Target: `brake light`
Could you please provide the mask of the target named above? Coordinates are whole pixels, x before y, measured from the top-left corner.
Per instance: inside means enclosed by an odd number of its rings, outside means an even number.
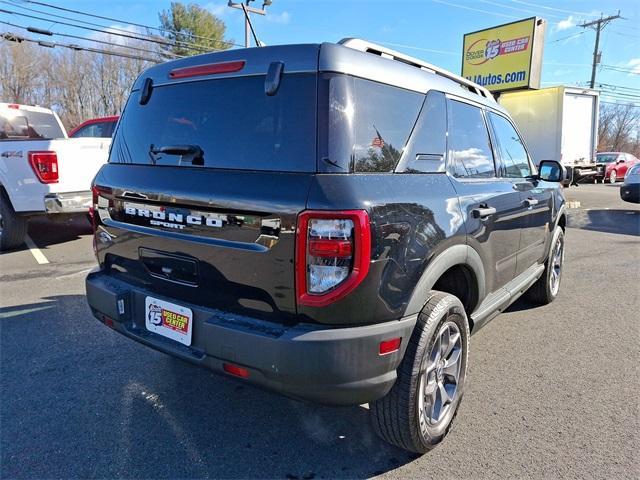
[[[20,105],[18,104],[10,104],[9,103],[8,108],[13,109],[20,109]]]
[[[318,307],[327,305],[341,299],[361,283],[368,273],[371,251],[371,239],[368,213],[362,210],[333,212],[321,211],[304,211],[298,216],[296,246],[296,290],[299,304]]]
[[[50,151],[33,151],[28,153],[28,159],[31,166],[39,181],[44,184],[57,183],[59,179],[58,161],[56,152]]]
[[[175,69],[170,71],[169,76],[172,79],[176,79],[207,75],[216,74],[236,72],[242,70],[246,62],[241,60],[239,61],[234,61],[200,65]]]

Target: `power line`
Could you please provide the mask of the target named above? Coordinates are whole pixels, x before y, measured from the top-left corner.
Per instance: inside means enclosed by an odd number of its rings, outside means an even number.
[[[162,40],[156,36],[146,36],[139,34],[134,35],[125,30],[105,26],[59,16],[45,13],[47,15],[64,18],[73,21],[90,25],[94,25],[94,27],[88,27],[57,20],[53,21],[59,24],[102,33],[119,36],[136,40],[149,42],[165,46],[172,47],[178,46],[190,48],[205,53],[215,49],[196,44],[193,44],[177,41],[173,43]],[[0,12],[21,16],[51,23],[52,19],[36,16],[4,9],[0,9]],[[3,0],[0,0],[3,4],[7,2]],[[104,30],[105,27],[111,30]],[[128,32],[126,33],[116,33],[118,32]],[[95,27],[102,27],[100,28],[93,28]]]
[[[0,21],[0,24],[3,24],[35,33],[46,35],[52,35],[83,40],[102,44],[121,48],[125,48],[138,51],[145,53],[171,55],[181,59],[183,57],[164,51],[158,52],[146,49],[123,44],[119,44],[102,40],[68,34],[65,34],[54,32],[47,30],[37,31],[32,27],[26,27],[8,22]]]
[[[640,72],[636,69],[631,69],[620,67],[605,65],[600,65],[601,68],[618,72],[627,73],[635,75],[640,75]]]
[[[524,9],[507,5],[489,0],[480,0],[482,3],[486,3],[492,5],[498,6],[502,8],[506,8],[525,13],[530,14],[536,15],[540,13],[532,10]],[[546,14],[546,16],[551,17],[562,19],[563,17],[558,15],[550,14]]]
[[[6,41],[10,41],[18,43],[25,41],[37,44],[47,48],[62,47],[77,51],[85,51],[94,53],[98,53],[106,55],[128,58],[138,60],[147,61],[153,63],[160,63],[159,60],[133,55],[122,52],[114,52],[109,50],[99,49],[91,47],[82,47],[78,45],[55,42],[51,42],[41,41],[26,37],[19,36],[9,32],[0,33],[0,38]]]
[[[155,27],[105,16],[98,15],[85,12],[79,10],[71,9],[33,0],[22,0],[22,2],[38,5],[57,10],[99,19],[116,22],[122,24],[126,24],[138,27],[161,32],[167,32],[177,34],[181,34],[183,33],[174,30]],[[214,39],[209,37],[197,35],[192,33],[187,33],[189,37],[206,40],[216,43],[234,46],[242,47],[242,45],[227,41]],[[16,5],[16,1],[11,1],[14,5],[24,9],[54,16],[54,14],[27,8],[27,7]],[[74,20],[75,21],[82,22],[79,20]]]
[[[568,40],[574,38],[575,38],[585,33],[585,31],[584,31],[579,32],[579,33],[564,37],[551,41],[547,42],[550,43],[556,43],[564,40]]]
[[[432,0],[432,2],[458,8],[474,11],[492,15],[501,17],[505,18],[516,19],[520,18],[513,15],[503,14],[485,10],[457,4],[448,2],[443,0]]]
[[[597,17],[597,15],[592,13],[579,12],[575,11],[562,9],[533,3],[520,0],[510,0],[511,2],[542,9],[555,11],[572,14],[581,16],[590,17]]]
[[[598,86],[608,88],[629,90],[636,91],[640,92],[640,88],[636,88],[619,85],[615,85],[611,84],[602,83]]]

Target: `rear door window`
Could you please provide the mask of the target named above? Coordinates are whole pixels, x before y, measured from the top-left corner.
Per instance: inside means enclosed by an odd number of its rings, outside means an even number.
[[[134,92],[130,97],[115,137],[110,159],[111,163],[154,164],[161,166],[192,165],[190,159],[177,154],[151,153],[163,147],[176,146],[198,146],[204,154],[204,167],[247,170],[310,172],[316,170],[316,74],[285,74],[277,94],[272,96],[265,95],[265,76],[254,76],[185,82],[155,87],[147,104],[139,105],[139,92]]]
[[[399,168],[408,173],[439,173],[445,171],[445,163],[447,128],[447,112],[445,95],[441,92],[435,91],[430,91],[426,98],[415,127],[403,154],[402,164]]]
[[[449,169],[452,175],[459,178],[488,178],[495,177],[495,165],[487,128],[481,109],[475,106],[454,100],[448,100],[448,106],[449,140],[448,144],[449,152]]]

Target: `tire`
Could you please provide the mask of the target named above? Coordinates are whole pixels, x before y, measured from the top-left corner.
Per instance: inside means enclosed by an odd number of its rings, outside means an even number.
[[[27,229],[27,222],[25,218],[16,215],[4,191],[0,189],[0,251],[5,251],[16,247],[22,244],[26,235]]]
[[[617,174],[615,170],[612,170],[610,174],[609,180],[611,184],[615,184],[617,180]]]
[[[418,316],[416,325],[408,343],[404,357],[397,371],[397,380],[388,395],[370,404],[370,412],[373,428],[380,437],[389,443],[408,451],[422,454],[432,449],[444,439],[450,429],[463,395],[469,348],[469,324],[462,304],[456,296],[432,290],[432,296]],[[441,341],[446,329],[450,344],[443,359],[436,353],[441,351],[436,345],[444,345]],[[444,390],[451,398],[450,403],[442,402],[440,381]],[[437,409],[438,415],[435,422],[426,417],[428,412],[434,417]],[[458,359],[449,365],[453,368],[447,373],[447,365],[454,357]],[[428,402],[427,396],[431,389],[433,402]],[[455,370],[459,373],[454,387],[453,382]]]
[[[549,304],[557,298],[559,291],[562,275],[562,271],[564,263],[565,241],[564,232],[561,227],[557,226],[554,232],[548,257],[545,263],[545,269],[543,274],[529,290],[526,295],[530,300],[538,304],[543,305]]]

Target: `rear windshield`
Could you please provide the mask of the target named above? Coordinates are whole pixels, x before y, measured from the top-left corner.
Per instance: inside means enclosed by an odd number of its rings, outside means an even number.
[[[3,109],[0,113],[0,140],[54,139],[59,138],[64,138],[65,136],[55,116],[50,113],[29,111],[17,109]]]
[[[611,163],[616,161],[619,155],[615,154],[598,154],[596,157],[596,161],[602,163]]]
[[[257,76],[195,81],[155,87],[148,102],[144,106],[139,103],[140,92],[132,92],[115,136],[110,158],[110,163],[154,164],[161,166],[190,166],[197,164],[193,152],[201,152],[203,167],[248,170],[265,170],[299,172],[313,172],[316,168],[316,74],[285,74],[275,96],[265,95],[265,76]]]

